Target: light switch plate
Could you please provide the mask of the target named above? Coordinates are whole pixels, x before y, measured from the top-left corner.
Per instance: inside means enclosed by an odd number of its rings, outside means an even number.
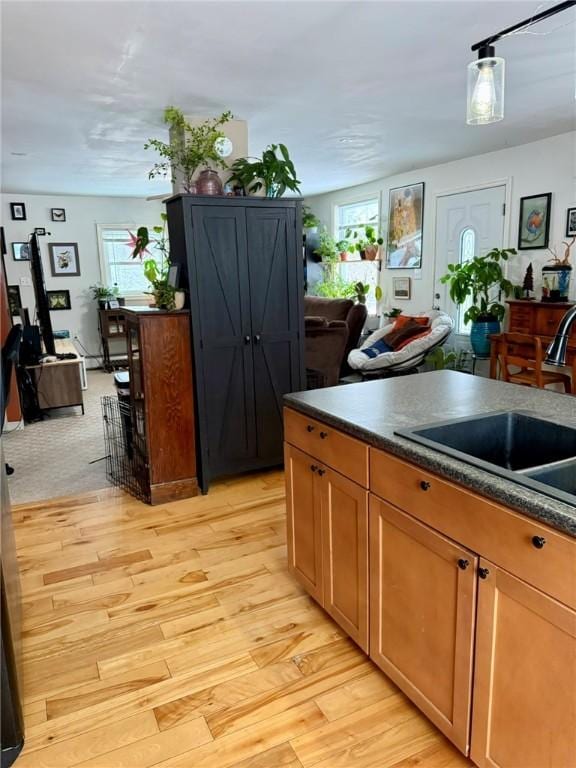
[[[413,271],[413,275],[412,275],[414,280],[421,280],[422,278],[422,271],[421,269],[417,269]]]

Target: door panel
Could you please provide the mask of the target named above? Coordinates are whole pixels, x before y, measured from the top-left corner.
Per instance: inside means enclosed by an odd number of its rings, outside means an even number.
[[[436,223],[435,274],[435,293],[440,295],[440,308],[455,318],[458,316],[458,307],[451,301],[447,286],[440,283],[440,278],[445,274],[449,263],[458,263],[474,256],[484,255],[493,248],[503,246],[504,226],[504,206],[506,195],[506,187],[502,185],[473,191],[439,197],[437,201]],[[471,239],[463,243],[463,233],[472,230]],[[457,331],[468,332],[461,323]],[[459,311],[462,316],[467,307]]]
[[[467,755],[469,741],[476,581],[476,556],[413,518],[371,495],[370,500],[370,656],[456,746]],[[459,559],[468,563],[464,569],[458,566]]]
[[[322,536],[321,519],[321,478],[312,468],[316,466],[314,458],[285,443],[285,461],[287,504],[288,568],[311,595],[322,605],[323,599]]]
[[[576,766],[576,612],[549,597],[487,561],[481,561],[481,566],[488,569],[488,576],[479,583],[472,741],[471,757],[478,766],[494,768],[531,768]]]
[[[195,244],[195,285],[190,287],[196,291],[199,309],[201,358],[203,373],[203,404],[199,404],[199,417],[203,419],[211,474],[215,474],[243,469],[246,463],[256,456],[255,419],[253,389],[253,365],[245,219],[244,210],[217,206],[199,206],[192,209],[193,229]]]
[[[362,649],[368,653],[368,491],[333,470],[326,469],[322,481],[322,524],[324,583],[324,607]]]
[[[293,209],[270,209],[247,207],[246,214],[252,330],[254,342],[254,371],[256,414],[257,449],[259,458],[276,457],[281,461],[282,451],[282,398],[284,394],[300,389],[300,371],[299,328],[301,322],[298,297],[298,271],[300,264],[295,258],[295,219]]]

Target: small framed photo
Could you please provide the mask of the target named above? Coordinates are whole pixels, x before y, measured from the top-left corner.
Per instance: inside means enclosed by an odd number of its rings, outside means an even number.
[[[51,218],[53,222],[66,222],[66,214],[64,208],[51,208]]]
[[[118,299],[109,299],[107,303],[107,308],[110,309],[118,309],[120,306]]]
[[[409,300],[411,297],[411,277],[393,277],[393,298],[396,300]]]
[[[176,290],[178,288],[180,269],[180,265],[176,264],[172,264],[169,268],[167,280],[168,285]]]
[[[549,242],[551,203],[552,193],[539,194],[520,198],[519,232],[518,237],[518,250],[526,250],[547,249]]]
[[[38,227],[34,229],[34,233],[37,235],[42,235],[40,236],[46,235],[46,229],[43,227]]]
[[[50,243],[49,247],[51,270],[53,276],[79,276],[80,272],[78,250],[78,243]]]
[[[12,242],[12,247],[13,259],[16,261],[30,261],[30,253],[29,244],[26,242]]]
[[[567,210],[566,237],[572,237],[576,236],[576,208],[570,208]]]
[[[47,291],[47,295],[49,308],[50,311],[65,310],[71,310],[70,291],[68,290],[54,290],[52,291]]]
[[[18,315],[22,305],[20,290],[20,285],[7,285],[8,296],[8,300],[11,317]]]
[[[20,202],[11,202],[10,205],[11,216],[12,220],[17,220],[26,221],[26,211],[25,204]]]

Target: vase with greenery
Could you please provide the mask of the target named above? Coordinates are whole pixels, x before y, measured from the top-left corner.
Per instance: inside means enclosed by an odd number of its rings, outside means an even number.
[[[137,229],[135,246],[131,254],[132,258],[140,258],[143,262],[144,275],[151,285],[151,291],[147,292],[153,295],[156,307],[168,310],[174,310],[176,302],[176,289],[168,283],[170,265],[169,244],[166,230],[167,214],[161,213],[162,225],[154,226],[151,234],[147,226],[142,226]],[[153,258],[147,246],[153,247],[160,255],[159,259]],[[143,258],[146,253],[150,254],[148,258]]]
[[[287,189],[295,193],[299,193],[301,183],[298,179],[294,165],[290,157],[287,147],[283,143],[269,145],[263,153],[261,158],[238,158],[231,167],[232,174],[229,181],[232,185],[241,187],[246,194],[254,194],[263,189],[267,197],[281,197]]]
[[[483,256],[479,256],[461,264],[448,264],[448,273],[441,278],[441,282],[449,285],[449,293],[452,301],[461,306],[469,304],[464,313],[464,323],[471,323],[471,345],[477,357],[486,358],[490,353],[490,343],[488,335],[500,332],[500,324],[505,314],[505,305],[501,302],[502,296],[507,297],[513,292],[513,284],[504,276],[503,265],[511,256],[516,254],[516,249],[499,249],[495,248]]]
[[[92,298],[97,301],[98,301],[99,307],[103,309],[107,307],[108,301],[117,299],[119,295],[119,289],[116,284],[112,287],[105,286],[99,283],[88,287],[92,294]]]
[[[172,106],[165,108],[164,121],[171,127],[170,143],[157,139],[149,139],[143,148],[155,150],[160,156],[160,161],[155,163],[149,174],[150,179],[157,177],[170,177],[174,184],[177,180],[177,174],[180,174],[183,191],[190,193],[195,191],[194,175],[201,168],[215,169],[219,168],[226,169],[227,165],[217,150],[217,142],[226,135],[219,129],[233,117],[231,111],[226,111],[216,118],[209,119],[198,125],[191,125],[185,118],[181,110]]]
[[[361,259],[372,260],[376,260],[380,246],[383,244],[384,240],[378,233],[375,227],[367,224],[364,228],[364,232],[350,228],[346,230],[345,237],[348,239],[352,238],[352,242],[349,247],[350,252],[358,252]]]

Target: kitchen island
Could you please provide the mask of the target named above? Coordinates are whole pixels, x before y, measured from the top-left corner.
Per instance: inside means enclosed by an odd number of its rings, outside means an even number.
[[[394,430],[493,411],[525,411],[554,422],[576,426],[576,398],[445,371],[294,394],[286,396],[285,424],[289,565],[291,572],[372,659],[460,750],[480,766],[572,768],[576,763],[576,510],[573,506],[396,435]]]

